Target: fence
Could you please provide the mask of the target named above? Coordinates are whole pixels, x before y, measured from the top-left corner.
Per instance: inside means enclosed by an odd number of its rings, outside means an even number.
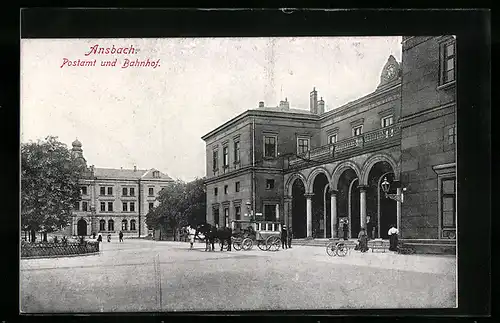
[[[90,242],[78,243],[69,243],[65,244],[59,243],[21,243],[21,258],[37,257],[60,256],[74,255],[83,254],[93,253],[99,251],[99,243],[94,241],[88,241]]]

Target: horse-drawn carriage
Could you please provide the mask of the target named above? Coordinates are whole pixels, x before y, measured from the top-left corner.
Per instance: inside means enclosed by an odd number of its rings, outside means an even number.
[[[251,250],[255,244],[260,250],[267,251],[278,251],[281,244],[280,234],[281,230],[281,223],[278,222],[266,221],[233,220],[231,223],[231,228],[233,233],[232,238],[232,244],[234,249],[238,251],[241,250]]]

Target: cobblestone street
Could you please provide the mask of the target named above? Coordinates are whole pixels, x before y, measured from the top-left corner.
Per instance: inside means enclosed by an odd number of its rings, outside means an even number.
[[[87,256],[44,259],[23,259],[20,264],[21,300],[21,311],[26,313],[67,312],[106,312],[226,310],[328,309],[363,308],[433,308],[454,307],[456,294],[456,258],[446,256],[405,255],[371,252],[363,254],[353,251],[347,257],[329,257],[323,247],[296,246],[291,249],[274,252],[264,252],[255,247],[252,251],[204,252],[204,244],[195,244],[195,249],[189,251],[189,244],[180,242],[156,242],[144,240],[125,240],[125,242],[103,243],[100,254]]]

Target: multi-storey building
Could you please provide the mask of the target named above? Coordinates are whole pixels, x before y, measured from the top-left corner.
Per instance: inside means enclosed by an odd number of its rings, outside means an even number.
[[[291,109],[288,100],[281,101],[278,107],[268,108],[260,101],[259,108],[245,111],[202,137],[206,144],[207,221],[227,226],[234,219],[250,219],[251,214],[258,220],[279,221],[291,227],[296,238],[309,237],[337,237],[341,223],[347,223],[349,237],[356,237],[361,227],[367,228],[371,236],[385,238],[391,224],[398,227],[403,238],[424,239],[455,238],[456,214],[455,146],[456,141],[455,58],[455,38],[451,36],[436,37],[403,37],[401,63],[391,55],[382,70],[378,87],[372,93],[326,112],[325,103],[314,88],[310,95],[310,111]],[[389,197],[383,190],[389,182]]]
[[[122,169],[97,168],[93,165],[88,167],[84,177],[81,181],[81,192],[82,200],[74,206],[71,226],[67,230],[70,235],[86,236],[93,233],[112,234],[122,231],[125,236],[147,236],[150,232],[146,225],[145,216],[151,208],[157,205],[156,198],[161,189],[173,181],[169,176],[155,169],[144,170],[136,169]],[[76,139],[72,144],[72,154],[82,163],[86,165],[86,161],[83,155],[82,144]]]

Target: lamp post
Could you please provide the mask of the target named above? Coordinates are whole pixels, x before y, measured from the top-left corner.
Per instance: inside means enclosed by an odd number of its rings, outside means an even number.
[[[385,193],[385,197],[399,202],[402,203],[403,203],[404,197],[404,193],[406,190],[406,188],[402,188],[402,190],[400,194],[390,194],[388,193],[390,189],[390,183],[388,182],[386,176],[381,184],[381,187],[384,193]]]

